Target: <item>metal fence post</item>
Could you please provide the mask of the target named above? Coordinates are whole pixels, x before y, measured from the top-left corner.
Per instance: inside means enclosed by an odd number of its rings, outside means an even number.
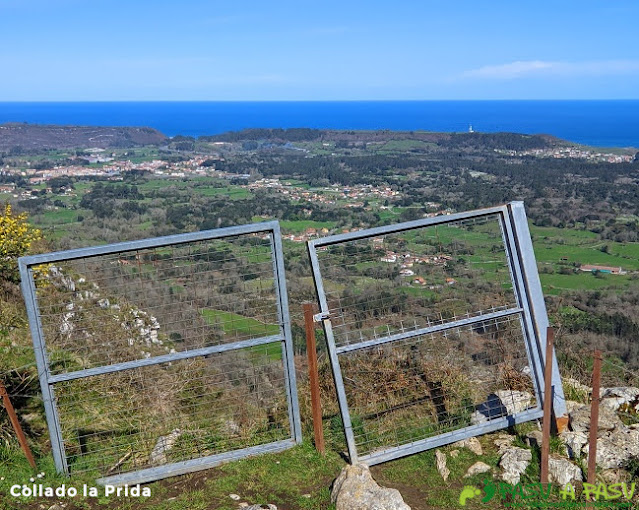
[[[0,379],[0,396],[2,399],[6,410],[21,447],[29,463],[34,470],[38,469],[29,446],[10,399],[7,391],[2,381]]]
[[[313,316],[313,307],[312,303],[304,303],[303,305],[306,335],[308,363],[309,377],[311,396],[312,415],[316,450],[323,454],[325,453],[325,446],[323,430],[318,368],[317,354],[316,350],[315,323]]]
[[[541,452],[541,473],[540,480],[542,484],[548,484],[548,470],[551,426],[552,406],[552,367],[554,336],[554,332],[553,328],[549,327],[546,333],[546,353],[544,371],[544,385],[543,422]]]
[[[590,422],[589,443],[588,466],[587,481],[591,484],[595,484],[596,466],[597,440],[599,409],[600,386],[601,372],[602,354],[600,350],[594,351],[594,358],[592,378],[592,394]]]

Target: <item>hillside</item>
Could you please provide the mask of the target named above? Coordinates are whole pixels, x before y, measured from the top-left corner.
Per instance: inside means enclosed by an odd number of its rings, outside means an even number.
[[[0,150],[15,150],[19,148],[26,150],[64,149],[93,147],[100,148],[122,148],[145,145],[155,145],[163,143],[167,137],[155,129],[146,127],[103,127],[81,126],[39,125],[21,123],[8,123],[0,125]]]

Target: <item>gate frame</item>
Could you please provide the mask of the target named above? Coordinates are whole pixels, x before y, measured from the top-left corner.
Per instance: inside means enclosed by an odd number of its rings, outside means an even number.
[[[546,334],[549,324],[523,201],[513,201],[505,205],[418,220],[335,235],[308,241],[307,244],[320,311],[315,317],[316,322],[322,321],[351,464],[359,461],[371,465],[384,462],[511,426],[515,424],[541,418],[543,414],[542,406],[544,394],[544,369],[546,362]],[[534,408],[479,424],[471,425],[452,431],[360,456],[358,454],[338,354],[355,350],[473,324],[487,320],[518,315],[521,320],[523,338],[531,371],[537,404]],[[345,242],[396,233],[468,219],[485,217],[497,214],[517,307],[428,327],[338,347],[335,342],[326,294],[324,289],[317,249]],[[561,432],[568,421],[564,395],[556,357],[553,349],[552,362],[552,386],[553,406],[557,427]]]
[[[300,413],[298,400],[291,329],[280,226],[278,220],[228,227],[191,233],[173,235],[22,257],[18,258],[21,280],[21,289],[24,296],[37,365],[54,460],[57,472],[70,475],[68,466],[53,385],[61,382],[175,361],[195,358],[218,353],[277,342],[281,342],[283,368],[285,377],[288,413],[291,438],[168,464],[99,478],[97,482],[104,485],[118,485],[144,483],[162,478],[184,474],[212,467],[225,462],[259,454],[280,452],[302,442]],[[272,335],[136,360],[127,361],[59,374],[51,373],[37,300],[36,288],[32,270],[33,266],[159,247],[183,245],[194,242],[220,239],[254,233],[270,233],[270,241],[276,303],[280,333]]]

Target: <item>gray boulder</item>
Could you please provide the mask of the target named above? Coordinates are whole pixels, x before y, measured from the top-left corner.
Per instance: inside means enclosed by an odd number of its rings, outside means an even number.
[[[570,412],[570,426],[572,431],[586,433],[590,430],[590,405],[583,405]],[[623,424],[614,411],[610,407],[600,406],[599,410],[598,429],[600,431],[609,431],[618,428],[623,428]]]
[[[498,465],[504,470],[500,478],[508,483],[514,485],[519,483],[521,475],[525,471],[532,459],[532,454],[530,450],[517,447],[512,447],[505,449]]]
[[[583,432],[579,432],[563,431],[559,436],[565,445],[567,449],[568,456],[573,460],[580,457],[583,446],[588,442],[588,436]]]
[[[603,469],[614,469],[623,467],[631,459],[639,456],[639,430],[631,429],[624,427],[620,427],[611,431],[599,432],[597,441],[596,464]],[[589,445],[587,444],[582,448],[582,452],[588,457],[589,453]]]
[[[639,388],[633,387],[614,387],[610,388],[604,388],[601,392],[601,406],[610,408],[614,411],[621,409],[627,412],[635,412],[639,411]]]
[[[549,459],[548,466],[549,482],[558,484],[561,487],[565,487],[569,482],[572,486],[575,481],[583,482],[583,476],[580,468],[566,459],[550,457]]]
[[[479,461],[470,466],[463,478],[470,477],[479,474],[485,473],[491,471],[491,467],[487,464],[483,462]]]
[[[380,487],[373,479],[368,466],[361,464],[355,464],[344,467],[334,483],[331,494],[331,502],[336,505],[336,510],[411,510],[409,506],[404,502],[402,496],[396,489]]]

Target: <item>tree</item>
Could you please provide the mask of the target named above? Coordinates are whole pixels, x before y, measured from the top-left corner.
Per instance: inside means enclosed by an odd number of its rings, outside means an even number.
[[[11,205],[6,204],[0,214],[0,277],[5,280],[18,283],[20,279],[17,263],[17,259],[28,252],[33,242],[37,241],[41,239],[41,231],[28,224],[26,213],[15,215],[12,210]]]

